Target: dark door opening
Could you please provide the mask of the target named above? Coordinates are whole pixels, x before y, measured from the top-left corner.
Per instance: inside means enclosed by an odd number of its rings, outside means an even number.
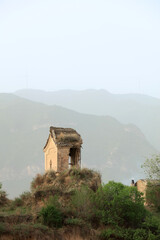
[[[69,168],[73,166],[75,166],[79,167],[80,153],[80,149],[78,148],[72,148],[70,149],[69,158]]]

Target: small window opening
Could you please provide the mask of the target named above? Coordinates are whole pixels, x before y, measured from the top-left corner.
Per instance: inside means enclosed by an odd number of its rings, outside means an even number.
[[[50,160],[50,171],[52,168],[52,160]]]

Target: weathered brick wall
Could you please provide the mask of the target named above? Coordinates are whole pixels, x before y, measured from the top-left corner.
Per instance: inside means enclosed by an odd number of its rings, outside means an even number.
[[[58,172],[63,171],[69,168],[69,156],[70,148],[66,147],[60,147],[62,148],[58,148]]]
[[[146,197],[146,193],[147,181],[145,180],[138,180],[137,183],[137,189],[138,191],[143,193],[144,195],[142,196]]]

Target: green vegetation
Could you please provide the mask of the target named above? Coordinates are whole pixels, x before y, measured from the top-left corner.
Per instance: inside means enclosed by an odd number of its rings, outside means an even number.
[[[93,190],[92,190],[86,186],[82,185],[80,189],[75,191],[72,197],[71,196],[71,201],[69,206],[71,210],[72,215],[76,218],[84,220],[88,220],[89,221],[93,218],[94,212],[94,194]]]
[[[160,182],[156,182],[158,181],[154,182],[148,181],[147,185],[146,196],[146,200],[148,205],[155,209],[156,209],[156,211],[160,212]]]
[[[86,222],[84,220],[77,218],[68,218],[65,220],[65,224],[67,225],[78,226],[82,226],[86,225]]]
[[[144,207],[144,200],[141,193],[137,191],[138,190],[134,187],[129,187],[124,185],[120,183],[116,183],[112,181],[105,185],[100,188],[99,189],[96,194],[96,200],[95,204],[97,210],[99,207],[99,211],[101,215],[102,222],[105,224],[116,224],[120,226],[123,226],[138,227],[146,216],[146,211]]]
[[[131,187],[112,181],[104,185],[100,183],[100,175],[96,171],[85,169],[71,169],[56,176],[55,172],[49,172],[42,175],[37,175],[32,182],[31,187],[31,192],[25,192],[13,201],[8,201],[6,205],[0,207],[0,234],[8,233],[14,236],[28,237],[36,234],[41,239],[45,239],[46,236],[55,236],[57,233],[60,239],[64,238],[63,234],[68,230],[70,232],[74,229],[79,229],[79,233],[89,236],[94,232],[96,235],[91,239],[102,240],[160,240],[160,217],[154,215],[145,208],[143,195],[137,191],[137,187]]]
[[[8,201],[6,192],[2,190],[2,185],[0,182],[0,206],[2,206],[6,205]]]
[[[62,227],[63,223],[63,216],[62,212],[60,208],[60,204],[59,204],[57,196],[53,197],[50,197],[48,202],[46,206],[42,208],[39,214],[41,216],[43,224],[48,226],[52,228],[53,227],[59,228]]]
[[[148,179],[152,179],[159,180],[160,182],[160,155],[155,155],[151,158],[146,160],[144,164],[141,166],[143,167],[145,172]]]
[[[136,229],[128,228],[127,229],[123,228],[110,228],[102,231],[100,235],[100,239],[105,240],[159,240],[160,235],[155,235],[150,231],[145,230],[147,229],[140,228]]]
[[[146,174],[148,180],[147,184],[146,195],[146,200],[149,206],[153,208],[155,208],[156,211],[160,212],[160,155],[156,155],[151,158],[146,160],[144,164],[141,166],[143,167]]]
[[[62,227],[63,222],[63,218],[62,214],[59,209],[58,210],[55,206],[49,205],[47,207],[43,207],[41,211],[40,212],[40,216],[42,216],[42,220],[43,224],[48,226],[50,227],[54,227],[58,228]]]
[[[31,236],[37,237],[35,238],[38,239],[46,239],[45,237],[46,233],[48,237],[53,233],[49,228],[41,224],[37,224],[29,223],[30,224],[22,223],[14,225],[4,224],[5,223],[0,223],[0,235],[5,234],[11,235],[16,238],[13,239],[22,239],[31,238]]]

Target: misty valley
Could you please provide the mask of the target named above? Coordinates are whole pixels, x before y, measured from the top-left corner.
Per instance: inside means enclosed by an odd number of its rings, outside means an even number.
[[[159,210],[159,181],[149,183],[143,179],[145,176],[141,166],[148,167],[150,163],[147,159],[154,155],[158,156],[152,161],[151,170],[155,169],[153,162],[158,163],[159,159],[158,141],[160,128],[158,127],[159,99],[138,95],[115,95],[103,90],[70,91],[46,92],[35,90],[22,90],[12,94],[0,93],[0,130],[1,134],[0,157],[1,168],[0,173],[1,182],[0,189],[0,232],[2,240],[27,239],[38,239],[45,240],[50,239],[59,240],[63,239],[70,240],[74,239],[83,240],[100,240],[113,239],[130,240],[159,239],[160,235]],[[154,110],[157,114],[157,118],[146,118],[152,115]]]
[[[11,94],[0,94],[0,110],[1,108],[0,123],[1,136],[0,155],[1,167],[0,172],[1,180],[10,197],[14,197],[26,190],[29,189],[30,182],[36,173],[44,173],[44,155],[43,150],[48,134],[49,127],[53,125],[58,127],[60,126],[73,128],[80,132],[83,138],[82,161],[82,166],[94,169],[99,170],[102,175],[103,183],[111,180],[120,181],[128,185],[133,177],[136,180],[144,177],[141,167],[146,158],[158,153],[158,144],[160,127],[158,126],[160,114],[159,108],[160,100],[145,96],[123,95],[113,95],[105,91],[100,90],[72,91],[44,92],[36,90],[24,90]],[[146,115],[152,116],[148,119]],[[129,113],[132,109],[132,115]],[[156,119],[155,117],[154,112],[156,112]],[[143,124],[143,128],[139,127]],[[155,134],[155,139],[152,138]]]

